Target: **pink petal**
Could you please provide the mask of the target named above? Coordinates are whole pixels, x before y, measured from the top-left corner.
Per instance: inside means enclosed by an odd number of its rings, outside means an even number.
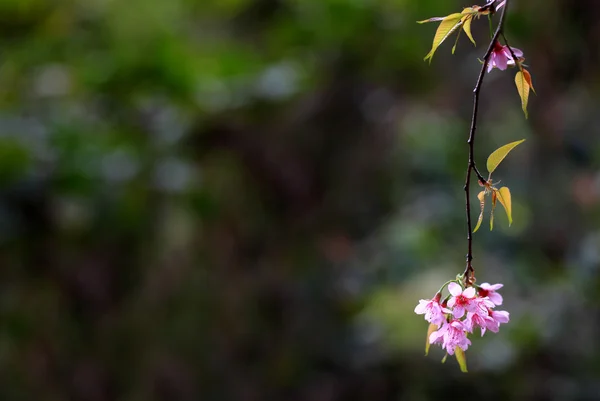
[[[503,55],[505,54],[494,54],[496,55],[495,60],[495,65],[498,69],[502,70],[506,70],[507,66],[507,58]]]
[[[470,287],[466,289],[465,289],[462,295],[467,298],[473,298],[475,295],[476,291],[474,287]]]
[[[496,304],[492,301],[489,299],[489,295],[488,297],[483,298],[483,304],[488,308],[492,308],[496,306]],[[497,295],[499,295],[498,293]]]
[[[494,320],[500,323],[508,323],[509,321],[509,313],[505,311],[494,311],[492,316]]]
[[[502,1],[497,7],[496,5],[496,11],[500,10],[505,4],[506,0]]]
[[[439,340],[443,335],[442,329],[432,332],[429,338],[429,343],[432,344]]]
[[[450,324],[450,326],[454,327],[456,329],[460,330],[464,330],[464,325],[461,321],[455,320],[453,320]]]
[[[453,314],[456,319],[461,318],[465,313],[465,309],[461,306],[456,306],[453,311]]]
[[[414,312],[417,314],[422,314],[426,313],[426,309],[428,302],[429,301],[423,300],[418,301],[421,302],[415,307]]]
[[[456,302],[456,297],[453,297],[448,301],[447,306],[451,308],[454,307],[454,306]]]
[[[512,47],[511,48],[516,57],[522,57],[523,55],[523,51],[519,49]]]
[[[488,74],[494,68],[495,64],[495,55],[492,51],[492,53],[489,58],[487,69]]]
[[[496,305],[501,305],[503,302],[503,296],[495,292],[491,292],[493,293],[488,294],[489,299]]]
[[[448,285],[448,289],[451,294],[456,297],[462,294],[462,290],[461,286],[456,283],[453,282]]]

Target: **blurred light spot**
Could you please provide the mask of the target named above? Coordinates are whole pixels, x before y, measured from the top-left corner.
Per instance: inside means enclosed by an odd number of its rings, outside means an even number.
[[[281,63],[267,68],[258,79],[256,87],[256,91],[258,95],[265,98],[274,100],[286,98],[297,92],[298,88],[298,70],[290,63]]]
[[[185,190],[189,184],[192,178],[192,174],[191,167],[186,163],[177,159],[172,158],[163,161],[159,164],[155,172],[155,183],[159,189],[169,192],[181,192]]]
[[[45,67],[39,72],[35,79],[35,91],[38,96],[46,96],[50,97],[55,96],[62,96],[68,94],[71,89],[71,77],[67,69],[63,66],[59,64],[53,64]]]
[[[188,122],[178,113],[176,109],[170,107],[166,107],[160,109],[156,115],[154,125],[151,129],[154,134],[156,135],[157,139],[166,145],[174,144],[181,140],[185,133],[188,127]]]
[[[64,230],[80,230],[89,226],[93,218],[93,209],[86,200],[70,197],[62,197],[57,199],[53,203],[53,214],[57,225]]]
[[[233,96],[230,90],[224,82],[220,80],[214,79],[200,85],[195,96],[197,104],[211,112],[217,112],[225,110],[233,104]]]
[[[101,171],[104,178],[109,181],[116,182],[122,182],[127,181],[133,178],[139,170],[138,163],[131,154],[123,149],[117,149],[103,156],[101,163]]]

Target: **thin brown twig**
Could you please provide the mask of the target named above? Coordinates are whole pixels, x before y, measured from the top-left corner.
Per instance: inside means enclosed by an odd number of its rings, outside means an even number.
[[[471,172],[474,171],[479,181],[483,182],[487,181],[481,176],[475,165],[474,156],[474,146],[477,124],[477,120],[479,101],[479,95],[489,60],[489,58],[499,37],[502,33],[507,9],[510,1],[506,0],[504,7],[501,13],[500,20],[488,47],[483,59],[483,63],[473,93],[473,108],[471,124],[468,141],[469,149],[469,157],[465,183],[464,187],[466,200],[466,209],[468,236],[467,235],[468,245],[468,252],[466,258],[466,266],[463,275],[466,286],[472,285],[474,281],[474,270],[472,266],[472,235],[473,237],[472,228],[471,215],[470,192],[469,187],[471,176]]]

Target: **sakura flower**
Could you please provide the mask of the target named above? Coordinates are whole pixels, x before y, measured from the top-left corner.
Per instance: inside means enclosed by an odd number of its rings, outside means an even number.
[[[470,312],[472,312],[484,318],[489,315],[489,310],[497,306],[491,301],[489,297],[484,297],[478,296],[473,299],[471,306]]]
[[[451,313],[451,311],[447,309],[442,307],[439,302],[441,295],[439,292],[433,299],[429,300],[420,300],[418,305],[416,306],[414,310],[416,314],[424,314],[425,320],[431,323],[435,324],[439,326],[443,324],[446,320],[445,313]]]
[[[499,332],[499,325],[503,323],[509,323],[509,313],[505,311],[491,311],[490,309],[490,314],[491,320],[487,320],[486,328],[495,333]]]
[[[508,46],[503,46],[497,41],[496,41],[492,52],[489,57],[488,64],[488,73],[495,67],[501,70],[506,70],[508,65],[514,65],[515,62],[509,49]],[[510,47],[517,58],[521,58],[523,56],[523,52],[521,50],[514,47]]]
[[[503,297],[495,291],[503,287],[503,284],[497,284],[491,285],[487,282],[481,284],[477,294],[482,297],[488,297],[491,302],[495,305],[501,305],[503,301]]]
[[[466,288],[463,292],[461,286],[453,282],[448,285],[448,290],[452,296],[448,302],[448,307],[453,308],[453,314],[456,319],[460,318],[465,315],[465,310],[471,311],[475,305],[473,303],[473,299],[475,296],[475,288],[471,287]]]
[[[470,332],[472,332],[476,326],[479,326],[481,330],[481,336],[483,336],[485,332],[489,325],[495,326],[495,322],[493,318],[488,314],[487,316],[483,316],[479,314],[471,312],[468,312],[464,322],[465,329]]]
[[[430,344],[438,343],[442,343],[442,347],[449,355],[453,355],[457,346],[464,351],[466,351],[471,342],[467,337],[467,333],[464,324],[460,321],[454,320],[451,322],[447,322],[438,330],[432,333],[429,338]]]

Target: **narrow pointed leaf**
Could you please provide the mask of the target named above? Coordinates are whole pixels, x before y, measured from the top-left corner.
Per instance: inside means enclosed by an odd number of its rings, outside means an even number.
[[[422,24],[430,22],[442,21],[443,20],[447,17],[433,17],[425,20],[417,21],[417,23]]]
[[[526,118],[528,118],[527,106],[529,94],[530,86],[527,82],[525,75],[522,71],[518,71],[515,77],[515,82],[519,95],[521,99],[522,109],[524,113]]]
[[[472,7],[467,7],[466,9],[465,7],[461,13],[461,14],[465,15],[466,14],[475,14],[478,12]]]
[[[458,33],[459,34],[457,34],[454,46],[452,48],[452,54],[454,55],[456,49],[460,36],[460,35],[462,31],[460,29]]]
[[[465,372],[464,373],[468,372],[467,366],[466,355],[464,351],[461,348],[457,347],[455,349],[455,355],[460,367],[461,372]]]
[[[497,149],[491,153],[487,160],[487,168],[490,175],[497,167],[507,155],[511,150],[521,143],[525,141],[525,139],[517,141],[505,145]]]
[[[473,231],[473,233],[477,231],[482,223],[484,210],[485,204],[485,191],[481,191],[477,196],[479,200],[480,204],[481,211],[475,228]]]
[[[438,326],[432,323],[430,323],[429,327],[428,327],[426,339],[425,352],[425,356],[427,356],[430,348],[431,343],[430,345],[429,339],[430,335],[438,329]]]
[[[463,18],[463,29],[468,37],[473,44],[476,45],[476,42],[475,42],[471,32],[471,24],[473,19],[473,15],[468,15],[464,17]]]
[[[425,56],[424,60],[429,60],[430,63],[435,52],[442,42],[450,36],[462,23],[461,19],[463,15],[459,13],[455,13],[447,16],[443,19],[438,28],[434,37],[433,43],[430,52]]]
[[[504,208],[506,212],[508,219],[509,223],[509,227],[512,223],[511,202],[511,195],[510,191],[508,187],[501,187],[498,191],[498,199]]]
[[[446,361],[448,356],[447,352],[442,359],[441,362],[443,365]]]
[[[492,205],[490,217],[490,231],[494,230],[493,229],[494,217],[494,212],[496,205],[496,192],[495,189],[492,193]]]
[[[527,83],[536,96],[537,94],[532,84],[532,80],[531,75],[528,70],[524,69],[522,69],[523,75]]]

